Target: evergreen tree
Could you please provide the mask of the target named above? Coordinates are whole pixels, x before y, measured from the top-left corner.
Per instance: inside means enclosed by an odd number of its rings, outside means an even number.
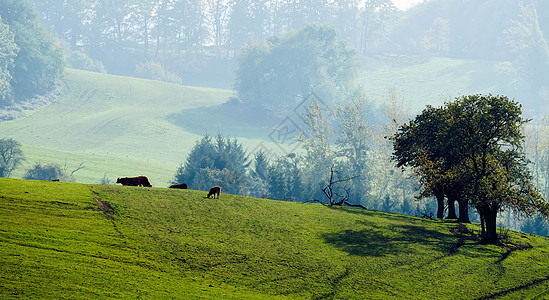
[[[268,174],[267,178],[268,190],[271,198],[279,200],[290,201],[299,201],[310,200],[305,197],[312,197],[305,192],[301,168],[300,166],[301,160],[296,154],[292,153],[286,156],[281,157],[274,162],[268,169]]]
[[[542,236],[549,236],[549,225],[543,216],[539,215],[537,215],[531,218],[527,218],[524,222],[520,228],[522,232],[539,235]]]
[[[208,190],[211,186],[220,185],[226,193],[241,194],[250,180],[246,172],[249,164],[246,153],[241,144],[236,139],[232,140],[219,135],[215,138],[205,135],[201,140],[197,141],[183,165],[182,163],[176,172],[173,183],[187,183],[191,189]]]

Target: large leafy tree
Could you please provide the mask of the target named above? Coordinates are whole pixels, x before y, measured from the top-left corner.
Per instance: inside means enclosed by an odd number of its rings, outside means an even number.
[[[461,97],[437,109],[429,108],[409,124],[403,125],[393,137],[395,148],[394,156],[398,165],[408,165],[419,169],[420,181],[425,189],[441,188],[458,196],[460,207],[460,221],[467,221],[461,217],[468,214],[467,208],[470,204],[475,207],[481,217],[482,223],[486,225],[485,239],[491,243],[497,239],[496,224],[497,214],[504,209],[511,208],[520,214],[531,215],[538,212],[548,215],[547,204],[532,184],[532,178],[527,167],[529,162],[526,158],[523,149],[524,138],[520,129],[528,121],[522,118],[521,106],[515,101],[503,96],[470,95]],[[435,117],[429,122],[422,120],[430,115]]]
[[[65,64],[62,50],[57,44],[53,36],[39,20],[38,15],[32,4],[29,0],[0,0],[0,15],[4,23],[9,25],[10,30],[14,35],[14,40],[19,49],[18,53],[14,60],[14,66],[12,74],[11,86],[16,100],[21,100],[32,97],[38,94],[42,94],[52,90],[63,73]]]
[[[456,198],[451,189],[456,183],[451,181],[452,177],[450,172],[452,165],[456,163],[455,151],[445,145],[445,134],[447,134],[448,128],[447,120],[448,118],[447,111],[442,108],[435,108],[429,106],[413,120],[406,124],[402,125],[392,138],[394,151],[392,156],[397,162],[397,167],[411,167],[418,176],[422,189],[420,193],[420,197],[427,197],[434,196],[437,200],[437,218],[443,218],[445,204],[444,199],[447,194],[449,199],[448,204],[449,211],[448,218],[457,218],[456,215],[454,205]],[[467,216],[462,216],[462,221],[468,221]]]
[[[522,214],[530,215],[538,211],[547,215],[547,204],[532,183],[532,178],[527,167],[529,162],[526,158],[523,147],[524,137],[521,132],[522,126],[528,122],[522,115],[521,104],[504,96],[492,96],[473,95],[460,98],[447,105],[451,116],[449,120],[451,131],[447,144],[459,150],[461,163],[456,171],[460,178],[467,178],[468,181],[464,188],[465,195],[477,210],[486,225],[486,240],[491,241],[497,240],[496,223],[497,214],[505,208],[511,208]]]
[[[335,157],[335,150],[332,144],[332,138],[333,132],[328,115],[329,111],[323,111],[320,105],[317,101],[313,101],[306,109],[304,115],[304,126],[301,131],[298,139],[301,143],[301,147],[305,150],[304,161],[304,180],[319,194],[325,180],[329,175],[329,171]]]
[[[4,106],[11,103],[12,99],[12,88],[11,86],[12,74],[14,66],[14,61],[16,56],[19,49],[15,43],[13,33],[9,31],[9,26],[3,23],[0,16],[0,107]]]
[[[11,138],[2,138],[0,141],[0,177],[10,177],[12,172],[25,160],[23,152],[21,149],[21,144],[15,140]]]
[[[338,34],[334,27],[325,25],[312,24],[299,31],[271,38],[261,43],[250,45],[244,49],[240,59],[235,88],[237,94],[241,101],[248,103],[264,104],[276,107],[286,105],[293,108],[297,103],[313,92],[326,102],[331,102],[353,89],[353,81],[356,74],[357,58],[355,51],[348,47],[346,43],[338,38]]]
[[[334,114],[338,125],[338,134],[336,140],[337,150],[337,156],[342,159],[339,168],[341,170],[346,170],[348,174],[346,178],[354,178],[348,182],[351,187],[349,194],[349,200],[357,203],[366,204],[370,201],[369,196],[372,184],[372,177],[371,170],[372,164],[371,144],[373,133],[372,125],[370,123],[370,107],[364,94],[359,94],[337,104]]]

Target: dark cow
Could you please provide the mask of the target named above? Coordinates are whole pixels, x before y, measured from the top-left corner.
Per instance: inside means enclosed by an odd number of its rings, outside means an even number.
[[[129,177],[117,178],[117,179],[116,183],[120,183],[124,186],[135,186],[152,187],[152,186],[146,176],[140,175],[142,176],[133,177]]]
[[[214,200],[215,198],[216,193],[217,195],[217,199],[219,199],[220,192],[221,188],[220,186],[215,186],[211,188],[207,196],[207,198],[211,198],[209,197],[213,195]]]
[[[188,185],[185,183],[182,183],[178,184],[174,184],[169,187],[169,188],[182,189],[188,189]]]

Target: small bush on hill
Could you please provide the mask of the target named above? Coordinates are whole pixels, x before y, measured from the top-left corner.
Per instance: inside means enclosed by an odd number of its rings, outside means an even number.
[[[67,59],[68,64],[72,68],[89,71],[103,73],[107,73],[107,71],[103,65],[101,61],[95,61],[82,51],[73,51],[68,54]]]
[[[165,82],[181,84],[182,82],[181,78],[176,74],[172,72],[166,70],[160,63],[156,62],[147,62],[145,63],[137,64],[135,73],[136,77],[155,80],[163,81]]]
[[[84,167],[83,163],[80,164],[79,167],[69,173],[67,170],[66,165],[63,169],[60,165],[53,163],[43,165],[42,163],[36,162],[34,166],[27,170],[23,178],[30,180],[43,180],[45,181],[58,179],[62,181],[73,182],[74,180],[73,174]]]

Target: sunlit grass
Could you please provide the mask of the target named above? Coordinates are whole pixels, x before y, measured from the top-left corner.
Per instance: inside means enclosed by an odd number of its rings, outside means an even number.
[[[458,238],[451,232],[457,224],[349,208],[331,208],[316,204],[284,202],[221,194],[221,199],[205,199],[206,193],[200,191],[27,181],[0,178],[0,265],[0,298],[16,294],[23,297],[70,298],[111,297],[118,298],[191,298],[236,299],[285,298],[386,299],[476,299],[504,291],[525,298],[544,292],[549,274],[549,241],[545,238],[511,232],[509,243],[531,247],[508,253],[509,247],[479,244],[476,240],[465,240],[458,247]],[[107,213],[98,210],[97,200],[107,203],[113,208]],[[475,225],[468,228],[478,230]]]

